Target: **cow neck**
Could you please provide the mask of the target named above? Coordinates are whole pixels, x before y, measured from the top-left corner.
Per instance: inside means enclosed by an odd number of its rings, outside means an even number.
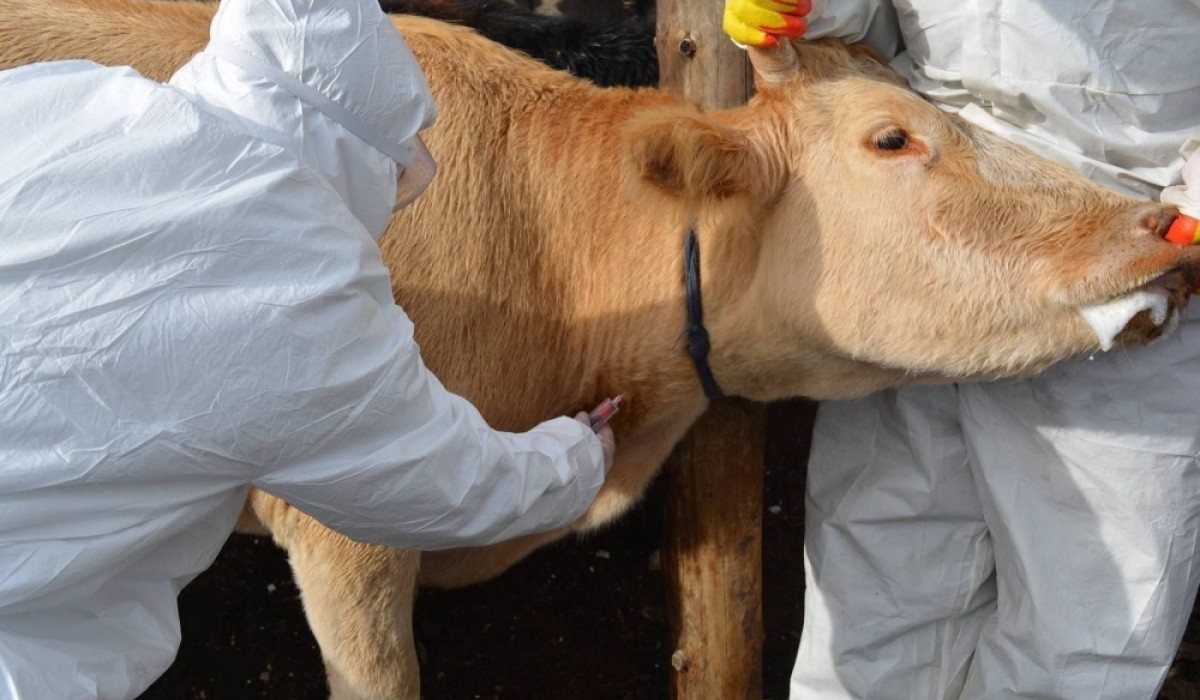
[[[723,393],[708,362],[708,356],[711,349],[711,343],[708,331],[704,325],[700,270],[700,251],[694,223],[688,227],[684,251],[684,276],[688,322],[685,328],[688,344],[688,352],[694,363],[706,396],[710,400],[722,397]]]

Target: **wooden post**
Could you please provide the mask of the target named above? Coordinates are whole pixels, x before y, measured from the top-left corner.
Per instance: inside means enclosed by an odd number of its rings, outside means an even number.
[[[702,109],[722,109],[742,105],[753,93],[753,74],[745,51],[738,47],[720,31],[724,3],[718,0],[658,0],[656,43],[660,66],[660,87],[687,99]]]
[[[669,464],[664,557],[673,639],[670,680],[672,700],[762,700],[762,545],[764,406],[743,401],[721,400],[713,404],[676,451]],[[752,72],[744,52],[720,32],[723,3],[716,0],[657,0],[657,43],[662,87],[681,95],[703,109],[727,108],[744,103],[753,89]]]
[[[670,675],[672,700],[762,700],[762,600],[761,552],[762,536],[764,413],[762,405],[742,401],[722,400],[714,404],[679,447],[668,466],[667,520],[664,567],[667,577],[668,607],[674,641]]]

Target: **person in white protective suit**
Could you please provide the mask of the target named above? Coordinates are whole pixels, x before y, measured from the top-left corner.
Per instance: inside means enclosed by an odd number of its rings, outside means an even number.
[[[1192,303],[1176,333],[1151,347],[1113,351],[1061,364],[1030,380],[886,391],[859,400],[823,403],[818,410],[807,481],[805,621],[791,686],[791,700],[998,700],[1012,698],[1134,700],[1156,698],[1185,628],[1200,579],[1200,466],[1200,305]],[[1146,0],[1137,4],[1088,0],[894,0],[815,0],[804,38],[830,36],[873,44],[918,91],[942,107],[1126,194],[1149,199],[1180,180],[1182,146],[1200,134],[1200,7],[1191,0]],[[752,43],[764,21],[728,0],[726,29],[742,43]]]
[[[431,96],[412,54],[373,0],[224,0],[214,20],[210,46],[162,86],[131,71],[79,61],[43,64],[0,72],[0,485],[0,699],[134,698],[170,664],[179,642],[177,591],[210,564],[231,531],[250,483],[278,496],[351,538],[410,548],[478,545],[569,524],[590,505],[612,460],[612,433],[564,416],[519,435],[492,431],[469,402],[448,392],[422,364],[409,319],[392,301],[389,276],[376,243],[394,207],[414,197],[432,176],[432,163],[416,135],[436,118]]]

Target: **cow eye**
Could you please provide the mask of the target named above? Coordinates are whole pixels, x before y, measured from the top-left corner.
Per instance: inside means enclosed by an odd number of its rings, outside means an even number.
[[[873,141],[875,148],[885,151],[896,151],[905,149],[909,144],[909,140],[908,136],[904,131],[897,129],[893,129],[882,133],[876,136]]]

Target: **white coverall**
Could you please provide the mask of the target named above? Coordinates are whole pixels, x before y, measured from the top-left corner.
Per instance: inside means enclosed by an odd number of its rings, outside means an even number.
[[[605,476],[601,444],[586,426],[568,417],[549,421],[522,435],[492,431],[469,402],[448,392],[421,362],[411,322],[391,298],[389,275],[377,246],[396,196],[398,167],[416,173],[415,134],[435,119],[431,96],[413,57],[374,0],[224,0],[213,25],[212,44],[164,87],[128,70],[79,61],[36,65],[0,73],[0,407],[0,699],[134,698],[170,664],[180,640],[176,593],[211,562],[230,533],[250,483],[279,496],[353,538],[411,548],[477,545],[570,523],[589,505]],[[409,197],[432,173],[426,168],[407,189]]]
[[[1031,380],[887,391],[856,401],[826,402],[819,408],[808,472],[805,623],[791,686],[791,700],[1087,699],[1135,700],[1155,698],[1187,623],[1200,575],[1196,554],[1200,527],[1200,305],[1193,303],[1176,334],[1146,349],[1118,350],[1062,364]],[[892,62],[925,96],[969,120],[1082,172],[1106,186],[1149,199],[1179,178],[1181,145],[1200,133],[1200,8],[1190,0],[1097,1],[1093,0],[899,0],[894,4],[906,51]],[[817,0],[807,35],[863,36],[870,0]],[[886,13],[878,13],[869,40],[888,52]]]

